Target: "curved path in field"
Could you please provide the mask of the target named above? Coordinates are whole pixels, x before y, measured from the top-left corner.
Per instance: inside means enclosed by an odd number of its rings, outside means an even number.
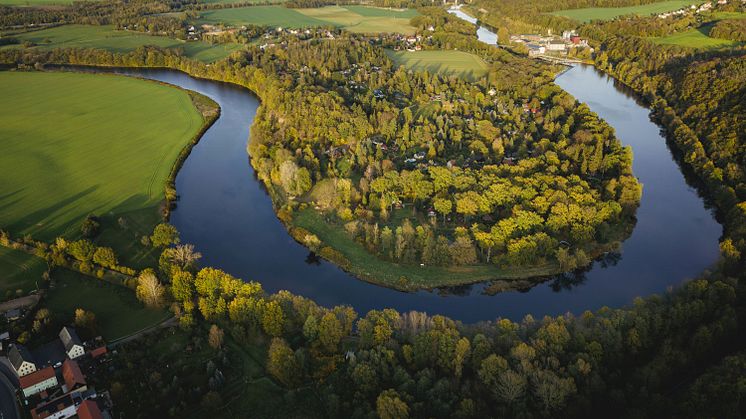
[[[610,255],[603,261],[596,261],[587,272],[553,278],[522,292],[504,292],[489,296],[490,284],[486,284],[412,293],[403,293],[357,280],[331,264],[317,259],[290,237],[275,215],[269,197],[255,178],[246,150],[249,129],[259,105],[257,98],[246,90],[230,85],[195,79],[179,72],[158,70],[118,70],[123,73],[155,79],[200,92],[214,99],[222,108],[221,117],[207,132],[186,161],[177,178],[176,186],[181,198],[171,220],[181,233],[183,242],[194,243],[203,254],[202,264],[220,268],[238,277],[260,281],[269,292],[285,289],[313,299],[322,305],[350,304],[359,312],[390,307],[402,311],[417,310],[470,322],[506,317],[517,320],[529,313],[536,317],[597,309],[603,306],[619,306],[630,303],[635,297],[658,293],[697,275],[717,259],[717,242],[721,229],[694,189],[687,184],[656,125],[649,120],[649,112],[609,78],[590,67],[575,67],[560,77],[556,82],[584,102],[615,128],[622,142],[632,146],[635,153],[634,171],[645,186],[636,227],[620,255]]]

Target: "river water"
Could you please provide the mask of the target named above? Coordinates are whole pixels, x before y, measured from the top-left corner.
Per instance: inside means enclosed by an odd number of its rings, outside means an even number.
[[[664,292],[669,287],[696,276],[717,259],[717,241],[722,229],[694,189],[687,184],[656,125],[649,120],[649,112],[609,78],[592,67],[578,66],[560,76],[557,83],[591,108],[616,129],[618,138],[634,150],[634,171],[644,185],[642,201],[637,213],[638,221],[631,237],[625,242],[620,256],[612,255],[602,262],[598,261],[586,272],[552,278],[528,290],[487,295],[485,284],[440,290],[405,293],[360,281],[327,262],[319,260],[292,239],[275,215],[268,195],[254,175],[246,150],[250,127],[260,104],[256,97],[247,90],[231,85],[196,79],[175,71],[155,70],[117,70],[124,73],[163,81],[205,94],[221,104],[221,116],[194,148],[177,177],[176,186],[180,199],[170,221],[181,231],[182,242],[194,244],[203,255],[202,265],[217,267],[243,279],[260,281],[268,292],[286,290],[308,297],[325,306],[345,304],[353,306],[359,313],[390,307],[402,312],[416,310],[469,322],[505,317],[517,320],[530,313],[535,317],[571,312],[576,314],[606,306],[616,307],[631,303],[635,297]]]

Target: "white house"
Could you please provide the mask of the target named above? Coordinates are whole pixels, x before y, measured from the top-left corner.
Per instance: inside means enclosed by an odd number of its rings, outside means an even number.
[[[27,398],[50,388],[56,387],[59,384],[53,367],[47,367],[45,368],[19,378],[20,385],[24,395]]]
[[[59,334],[60,339],[62,342],[65,349],[66,354],[70,359],[74,359],[83,356],[85,353],[85,349],[82,342],[73,328],[65,326]]]
[[[28,350],[23,345],[15,344],[9,347],[8,358],[19,378],[34,372],[38,369],[37,368],[32,356]]]

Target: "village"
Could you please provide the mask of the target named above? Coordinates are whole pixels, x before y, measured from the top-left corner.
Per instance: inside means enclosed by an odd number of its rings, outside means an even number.
[[[528,55],[533,57],[546,54],[552,54],[560,56],[567,55],[571,49],[588,47],[588,41],[580,37],[575,30],[568,30],[563,32],[561,37],[552,36],[551,31],[546,36],[538,34],[528,34],[512,35],[510,39],[511,44],[522,44],[526,46],[528,50]]]
[[[15,397],[16,411],[20,410],[26,412],[20,417],[64,419],[74,417],[82,419],[110,419],[112,404],[108,391],[99,392],[88,381],[87,377],[95,373],[96,369],[107,362],[109,356],[107,347],[100,337],[84,342],[73,327],[65,326],[60,331],[56,339],[32,348],[11,340],[8,332],[0,333],[0,387],[4,386]],[[3,403],[3,415],[13,412],[12,406],[6,406],[12,400],[0,399]]]

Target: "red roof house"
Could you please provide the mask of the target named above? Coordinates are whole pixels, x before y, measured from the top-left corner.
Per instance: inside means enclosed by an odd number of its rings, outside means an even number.
[[[28,397],[58,385],[57,378],[54,370],[51,366],[23,376],[19,378],[20,385],[25,397]]]
[[[103,419],[102,413],[98,406],[94,400],[89,399],[81,403],[77,410],[77,414],[80,419]]]
[[[62,373],[68,392],[86,386],[86,381],[84,376],[77,362],[70,359],[66,359],[62,366]]]

